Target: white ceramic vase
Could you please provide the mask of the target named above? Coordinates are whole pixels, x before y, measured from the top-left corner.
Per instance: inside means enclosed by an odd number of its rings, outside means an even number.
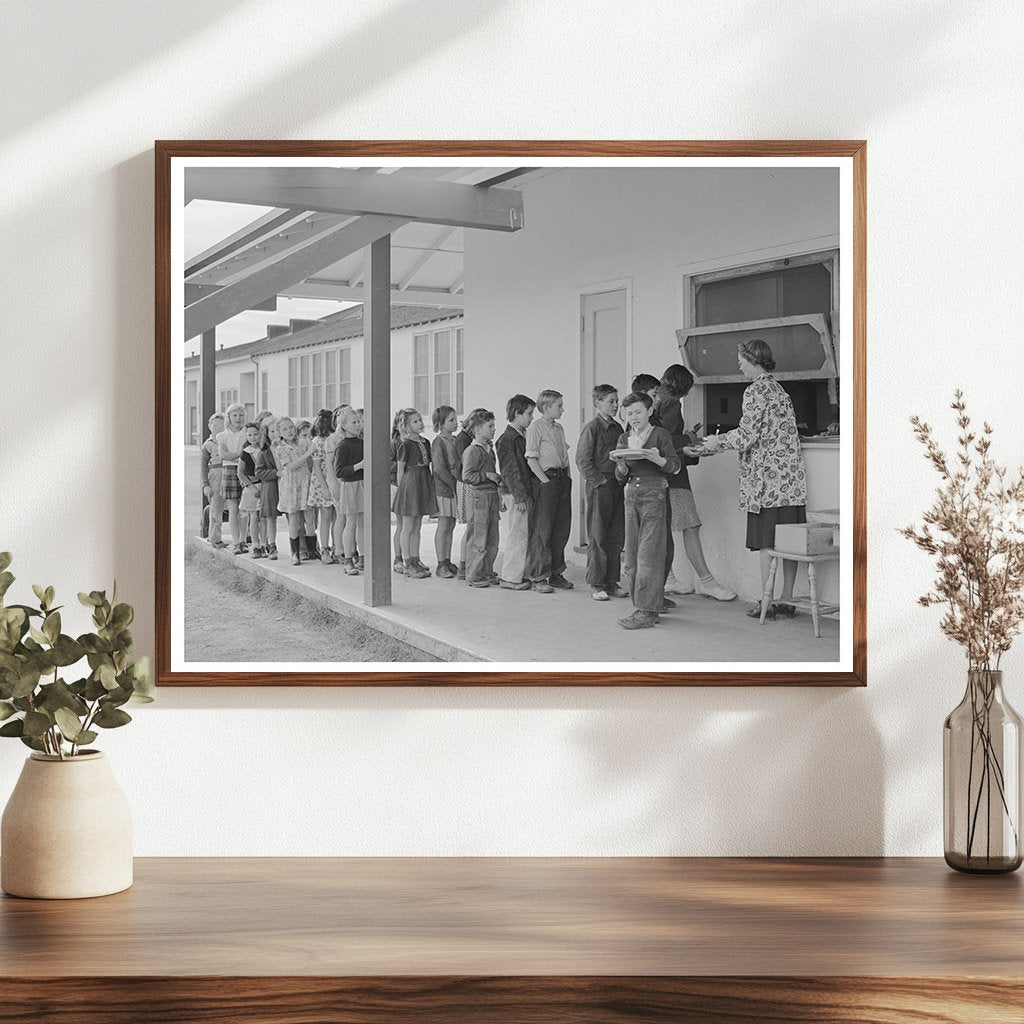
[[[89,751],[61,761],[58,757],[35,752],[27,759],[2,817],[0,828],[0,888],[10,895],[44,899],[71,899],[107,895],[128,889],[133,883],[132,823],[130,809],[103,752]]]

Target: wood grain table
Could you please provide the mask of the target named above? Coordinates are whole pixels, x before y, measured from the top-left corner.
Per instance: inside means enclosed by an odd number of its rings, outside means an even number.
[[[1024,890],[1020,876],[970,876],[954,873],[934,859],[312,859],[138,859],[134,888],[116,896],[78,901],[0,900],[0,1020],[7,1024],[151,1024],[175,1021],[251,1024],[468,1024],[665,1022],[695,1024],[954,1022],[1016,1024],[1024,1023]]]

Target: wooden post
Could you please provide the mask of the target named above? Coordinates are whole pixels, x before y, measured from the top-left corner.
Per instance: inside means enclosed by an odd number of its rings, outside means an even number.
[[[391,332],[390,313],[391,238],[389,234],[371,242],[364,259],[365,273],[363,317],[364,376],[363,380],[364,428],[364,537],[367,570],[364,577],[364,603],[369,606],[384,606],[392,603],[391,578],[390,457]]]
[[[200,351],[200,419],[198,431],[201,443],[207,439],[208,421],[216,410],[216,374],[215,370],[216,350],[216,327],[202,333]],[[206,511],[209,501],[204,493],[202,501],[200,531],[202,537],[207,537],[209,527]]]

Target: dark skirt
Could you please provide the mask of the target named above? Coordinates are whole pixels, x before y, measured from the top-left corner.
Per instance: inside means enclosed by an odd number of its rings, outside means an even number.
[[[421,465],[407,467],[398,487],[392,505],[392,511],[397,515],[417,516],[436,515],[437,511],[433,482],[429,467]]]
[[[263,482],[261,494],[261,516],[271,518],[279,515],[278,505],[279,503],[279,486],[277,478]]]
[[[764,508],[758,513],[747,513],[746,547],[751,550],[769,549],[774,547],[776,526],[780,524],[795,524],[806,523],[806,506],[783,506],[782,507]]]
[[[242,486],[237,475],[238,466],[224,466],[221,481],[221,496],[226,500],[240,500],[242,493]]]

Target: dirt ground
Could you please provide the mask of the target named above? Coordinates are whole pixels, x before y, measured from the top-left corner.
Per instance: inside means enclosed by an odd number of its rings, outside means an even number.
[[[350,662],[425,662],[437,659],[362,624],[323,609],[271,581],[185,553],[185,641],[187,661],[236,662],[264,660],[266,649],[267,632],[274,633],[273,660],[288,662],[322,661]]]

